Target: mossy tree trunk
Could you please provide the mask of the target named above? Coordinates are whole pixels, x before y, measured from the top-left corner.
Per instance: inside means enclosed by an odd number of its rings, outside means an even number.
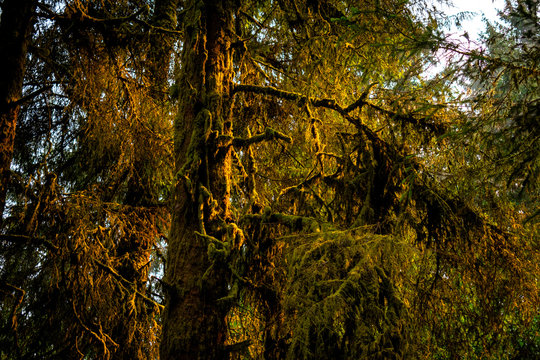
[[[162,360],[177,359],[218,359],[227,357],[223,347],[227,332],[225,318],[228,309],[226,303],[218,300],[226,296],[229,277],[225,260],[218,255],[223,252],[209,250],[214,249],[222,250],[227,248],[225,228],[230,219],[231,151],[229,147],[219,145],[219,139],[232,134],[231,111],[232,60],[231,43],[233,16],[233,4],[228,1],[210,1],[194,0],[185,3],[184,36],[181,73],[178,81],[179,91],[179,110],[174,129],[175,155],[177,178],[173,202],[173,220],[169,236],[166,271],[164,280],[167,285],[167,302],[163,317],[163,326],[160,352]]]
[[[5,0],[2,4],[2,12],[0,24],[0,54],[2,54],[2,69],[0,73],[0,225],[4,209],[7,186],[9,180],[10,166],[12,158],[17,119],[20,107],[16,102],[21,99],[26,56],[31,33],[33,12],[35,4],[35,0]]]

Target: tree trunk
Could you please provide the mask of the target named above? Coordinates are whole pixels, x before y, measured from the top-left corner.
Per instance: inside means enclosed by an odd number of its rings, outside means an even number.
[[[26,56],[32,28],[32,18],[35,4],[34,0],[4,0],[2,7],[2,15],[0,23],[0,53],[2,57],[2,64],[0,74],[0,225],[5,205],[6,193],[10,175],[10,166],[12,158],[17,119],[20,107],[16,102],[21,99]]]
[[[223,345],[226,339],[226,328],[225,317],[228,310],[227,303],[218,300],[226,296],[229,277],[225,260],[219,255],[227,238],[225,228],[230,219],[231,147],[219,146],[218,137],[232,134],[230,93],[233,73],[232,66],[231,41],[233,18],[232,2],[194,0],[185,3],[184,36],[181,73],[179,80],[179,112],[175,122],[174,135],[177,178],[173,206],[173,221],[169,237],[167,265],[164,281],[167,285],[167,302],[163,317],[163,329],[160,353],[162,360],[177,359],[216,359],[227,358]]]

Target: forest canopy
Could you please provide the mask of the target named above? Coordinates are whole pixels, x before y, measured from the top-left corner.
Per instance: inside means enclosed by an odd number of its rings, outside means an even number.
[[[540,131],[540,9],[536,0],[507,0],[496,22],[487,21],[479,41],[471,41],[467,32],[451,34],[451,24],[459,24],[467,14],[450,17],[440,10],[444,0],[298,0],[0,0],[0,210],[0,359],[540,359],[539,225]]]

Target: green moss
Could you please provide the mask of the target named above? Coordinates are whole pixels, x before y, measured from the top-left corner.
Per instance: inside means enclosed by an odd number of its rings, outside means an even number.
[[[394,290],[392,272],[384,268],[390,264],[394,267],[398,262],[385,262],[385,257],[394,258],[399,257],[398,250],[392,237],[367,233],[355,236],[348,232],[334,231],[311,236],[303,245],[296,244],[293,252],[287,256],[288,280],[284,291],[283,304],[285,313],[294,314],[288,318],[285,325],[291,337],[287,357],[291,359],[308,359],[316,356],[320,358],[332,358],[344,356],[357,359],[400,358],[405,352],[406,337],[403,313],[405,309]]]

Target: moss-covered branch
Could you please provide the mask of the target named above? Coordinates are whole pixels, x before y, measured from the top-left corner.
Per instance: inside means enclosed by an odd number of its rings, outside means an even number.
[[[301,102],[305,102],[309,101],[312,106],[316,107],[320,107],[332,109],[344,114],[344,109],[340,106],[337,103],[334,99],[320,98],[310,98],[303,94],[289,91],[282,90],[271,86],[265,86],[251,85],[239,84],[234,87],[233,92],[247,92],[272,96],[283,99],[297,101]]]
[[[371,108],[392,119],[396,120],[413,125],[422,130],[426,130],[436,135],[441,135],[447,130],[447,126],[444,124],[435,122],[432,117],[416,117],[410,114],[399,114],[393,111],[388,110],[374,104],[365,102],[365,104]]]
[[[364,91],[356,101],[346,107],[339,105],[335,99],[325,98],[312,98],[300,93],[282,90],[276,88],[271,86],[264,86],[239,84],[234,87],[233,92],[247,92],[272,96],[287,100],[303,102],[309,102],[311,106],[330,109],[336,111],[356,126],[360,124],[359,120],[350,116],[349,113],[356,109],[362,109],[363,106],[368,106],[384,115],[396,120],[414,125],[423,130],[427,130],[436,135],[441,135],[447,130],[445,125],[434,122],[432,118],[426,117],[417,117],[412,114],[399,114],[393,111],[385,109],[373,103],[366,101],[369,91],[378,83],[371,83]]]
[[[348,113],[356,109],[356,108],[360,108],[361,109],[363,105],[367,104],[366,99],[369,93],[374,86],[378,84],[376,81],[368,86],[360,96],[359,99],[354,102],[344,109],[344,113]]]
[[[285,188],[280,191],[279,197],[283,196],[293,191],[299,190],[308,187],[314,183],[321,179],[322,175],[321,173],[318,173],[307,179],[297,185],[292,186]]]
[[[365,100],[370,90],[377,83],[373,83],[367,87],[358,100],[345,108],[339,105],[335,99],[327,98],[312,98],[300,93],[282,90],[271,86],[263,86],[239,84],[234,87],[233,92],[247,92],[272,96],[288,100],[293,100],[303,102],[309,101],[310,105],[334,110],[342,114],[346,114],[359,107],[366,104]]]
[[[247,138],[243,138],[227,136],[219,136],[218,141],[222,147],[233,145],[236,148],[247,147],[253,144],[258,143],[265,141],[271,141],[276,139],[284,141],[288,143],[292,143],[292,138],[280,132],[270,128],[266,128],[264,133],[258,134]]]
[[[272,212],[270,208],[268,207],[264,209],[263,214],[248,214],[242,218],[242,222],[258,222],[270,224],[276,224],[283,225],[294,231],[299,231],[320,232],[321,228],[319,222],[315,218],[303,216],[293,215],[276,212]]]
[[[244,147],[260,142],[264,141],[268,141],[276,139],[282,140],[288,143],[292,143],[292,139],[288,136],[278,131],[274,130],[270,128],[266,128],[264,133],[258,134],[251,137],[245,139],[243,138],[234,138],[232,144],[236,147]]]

